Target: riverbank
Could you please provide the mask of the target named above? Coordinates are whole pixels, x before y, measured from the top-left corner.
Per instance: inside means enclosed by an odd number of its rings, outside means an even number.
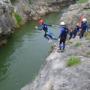
[[[30,0],[32,1],[26,0],[14,0],[16,1],[10,0],[1,0],[0,3],[0,47],[2,44],[6,44],[7,42],[8,37],[16,31],[16,29],[20,27],[27,22],[31,20],[36,20],[40,18],[40,17],[52,12],[57,12],[63,8],[63,7],[68,6],[73,3],[75,3],[75,0],[68,0],[70,1],[65,0],[51,1],[53,0],[47,1],[49,0],[32,0],[34,1]],[[13,1],[13,3],[10,2]]]
[[[57,52],[58,50],[58,45],[56,45],[54,49],[47,59],[46,58],[46,63],[43,68],[44,69],[41,69],[38,75],[34,81],[30,84],[27,85],[23,88],[20,90],[90,90],[90,71],[90,48],[89,50],[90,44],[90,34],[89,31],[86,35],[86,37],[82,39],[80,39],[79,40],[78,35],[76,39],[73,39],[69,41],[67,41],[67,44],[66,49],[64,53]],[[87,2],[89,3],[79,4],[72,5],[68,8],[67,12],[63,13],[61,18],[60,21],[63,20],[71,27],[74,28],[80,16],[83,15],[87,18],[90,23],[90,0]],[[78,60],[80,62],[76,64],[78,65],[70,65],[70,62],[68,65],[69,60],[73,60],[72,59],[77,61]]]

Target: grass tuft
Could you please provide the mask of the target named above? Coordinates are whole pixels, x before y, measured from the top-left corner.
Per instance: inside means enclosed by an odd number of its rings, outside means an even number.
[[[67,64],[68,68],[69,67],[80,64],[80,59],[78,57],[72,56],[68,59]]]
[[[75,45],[75,47],[77,47],[81,46],[81,43],[79,42],[78,41]]]
[[[84,3],[88,2],[88,0],[77,0],[77,3]]]
[[[22,20],[21,16],[16,13],[15,12],[15,16],[18,26],[20,24]]]
[[[90,52],[87,52],[86,55],[89,56],[90,56]]]
[[[19,0],[10,0],[12,4],[13,4]]]
[[[88,33],[85,33],[85,36],[87,40],[90,40],[90,32],[86,32]]]

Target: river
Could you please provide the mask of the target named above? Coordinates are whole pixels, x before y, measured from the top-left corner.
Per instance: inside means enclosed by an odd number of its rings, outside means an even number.
[[[26,24],[17,30],[9,39],[7,45],[3,46],[5,47],[0,48],[0,90],[19,90],[28,83],[29,83],[34,79],[41,67],[41,65],[43,65],[45,61],[45,58],[50,54],[50,50],[52,45],[52,43],[48,43],[48,42],[43,36],[44,33],[34,29],[35,25],[37,25],[37,23],[36,21],[32,21],[32,22]],[[60,14],[58,13],[52,13],[54,14],[49,14],[49,15],[44,17],[47,23],[52,24],[57,24],[59,20],[60,16]],[[58,29],[56,28],[51,28],[55,35],[58,36]]]

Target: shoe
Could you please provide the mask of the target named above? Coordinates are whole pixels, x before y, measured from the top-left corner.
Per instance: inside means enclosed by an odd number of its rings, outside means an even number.
[[[47,41],[50,43],[53,41],[50,39]]]

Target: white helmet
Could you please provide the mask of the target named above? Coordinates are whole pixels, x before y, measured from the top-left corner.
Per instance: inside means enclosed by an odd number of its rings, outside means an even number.
[[[83,18],[82,21],[85,22],[88,20],[85,18]]]
[[[65,22],[60,22],[60,25],[65,25]]]

